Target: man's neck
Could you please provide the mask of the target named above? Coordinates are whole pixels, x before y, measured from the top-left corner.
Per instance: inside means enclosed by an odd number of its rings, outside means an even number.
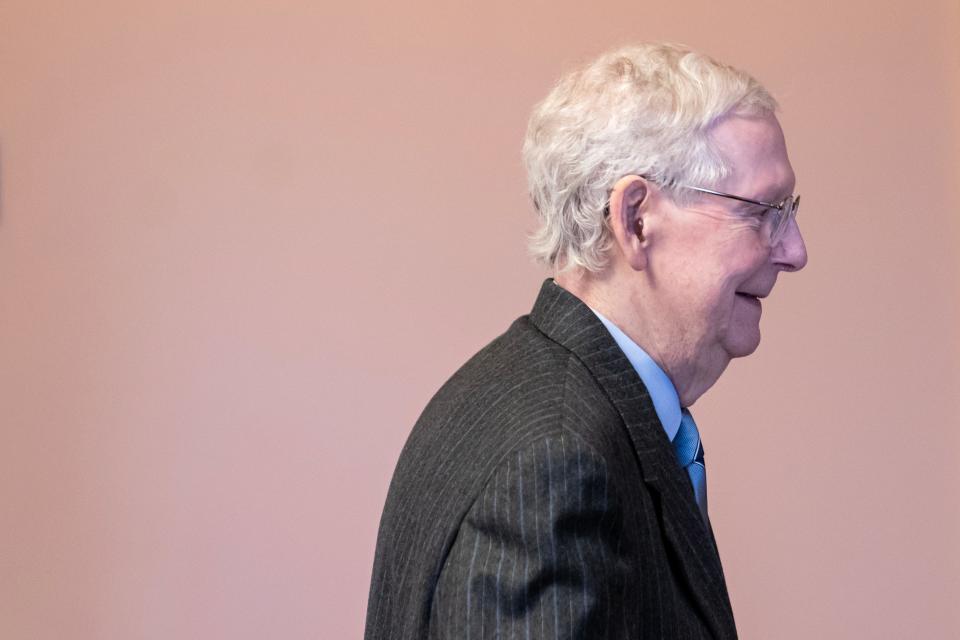
[[[659,313],[653,306],[656,297],[644,289],[641,274],[633,272],[630,283],[625,282],[622,274],[616,274],[612,267],[598,273],[581,270],[572,270],[555,275],[556,283],[610,320],[649,355],[667,375],[675,387],[683,407],[689,407],[714,384],[729,363],[729,358],[718,356],[707,358],[697,350],[697,345],[685,343],[682,335],[672,335],[670,326],[665,325],[665,314]]]

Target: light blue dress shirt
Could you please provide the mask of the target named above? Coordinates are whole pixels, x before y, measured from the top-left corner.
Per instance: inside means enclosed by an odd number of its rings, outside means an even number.
[[[590,308],[605,326],[638,374],[649,393],[657,415],[669,440],[673,442],[681,423],[681,408],[679,398],[674,385],[666,374],[648,354],[611,321],[595,310]]]

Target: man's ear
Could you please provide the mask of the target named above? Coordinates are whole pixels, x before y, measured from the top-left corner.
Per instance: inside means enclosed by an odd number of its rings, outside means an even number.
[[[626,262],[635,270],[640,271],[647,267],[647,248],[648,244],[643,232],[643,221],[649,198],[649,183],[644,178],[631,174],[618,180],[611,192],[609,203],[609,218],[608,222],[616,243]]]

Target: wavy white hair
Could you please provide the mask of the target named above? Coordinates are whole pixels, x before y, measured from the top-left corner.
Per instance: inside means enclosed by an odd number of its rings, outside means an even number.
[[[632,174],[642,175],[667,189],[674,199],[683,203],[688,193],[673,188],[681,184],[711,187],[729,171],[713,147],[709,136],[711,126],[727,115],[773,113],[778,105],[772,96],[750,75],[677,44],[646,44],[617,49],[564,76],[532,113],[523,146],[530,193],[542,224],[530,239],[530,251],[536,259],[560,272],[576,266],[595,272],[604,269],[612,236],[604,214],[612,187],[620,177]]]

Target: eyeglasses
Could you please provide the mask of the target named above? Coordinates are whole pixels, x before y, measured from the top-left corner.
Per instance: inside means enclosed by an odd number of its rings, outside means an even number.
[[[791,220],[796,217],[799,206],[800,195],[791,195],[778,204],[774,204],[703,188],[684,185],[678,185],[682,188],[765,207],[761,220],[765,228],[769,229],[770,246],[775,246],[780,242]]]

